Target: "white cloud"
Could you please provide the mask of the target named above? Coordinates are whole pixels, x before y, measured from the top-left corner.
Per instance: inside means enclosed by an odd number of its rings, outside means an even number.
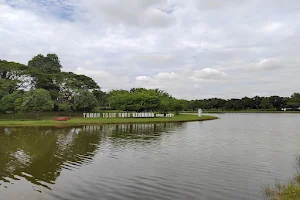
[[[107,23],[111,23],[141,27],[145,28],[152,27],[165,27],[171,24],[175,20],[170,16],[164,12],[160,9],[166,5],[167,1],[163,0],[151,0],[153,1],[143,0],[144,1],[136,0],[127,1],[119,0],[102,1],[96,0],[92,0],[88,1],[84,1],[84,6],[89,10],[93,12],[93,16],[99,17],[99,23],[104,21]]]
[[[267,70],[272,69],[276,69],[281,67],[281,65],[280,60],[273,58],[269,58],[271,59],[264,59],[258,62],[257,64],[257,68],[261,69],[265,69]]]
[[[226,7],[235,6],[239,6],[241,5],[249,2],[249,0],[228,0],[224,1],[220,0],[196,0],[196,1],[198,5],[199,9],[203,10],[212,9],[220,9]]]
[[[284,65],[280,59],[276,58],[264,58],[266,59],[261,59],[261,60],[255,63],[252,63],[247,66],[248,69],[259,70],[263,70],[270,71],[279,69],[284,67]]]
[[[113,76],[110,73],[103,70],[91,70],[79,67],[78,67],[75,72],[75,73],[79,74],[83,74],[88,76],[92,76],[98,79],[105,78],[110,78]]]
[[[206,50],[209,49],[219,49],[225,47],[221,44],[215,43],[214,42],[202,41],[195,41],[183,40],[181,43],[183,47],[193,48],[206,49]]]
[[[266,25],[262,28],[262,31],[269,33],[271,33],[275,31],[277,31],[282,28],[283,28],[283,24],[282,24],[278,22],[274,22],[270,23]]]
[[[150,77],[144,76],[137,76],[136,79],[138,81],[151,81],[152,79]]]
[[[170,62],[171,62],[175,59],[173,55],[167,54],[152,53],[149,53],[145,54],[138,54],[132,57],[132,61],[144,64],[164,64]]]
[[[299,4],[297,0],[291,0],[279,5],[271,0],[262,1],[238,0],[221,1],[217,0],[189,0],[185,1],[177,0],[133,0],[127,1],[121,0],[57,1],[45,0],[46,4],[42,4],[38,1],[17,0],[9,1],[0,0],[0,59],[12,60],[26,64],[35,54],[56,53],[60,58],[65,71],[72,71],[90,76],[96,80],[103,89],[127,89],[134,87],[160,88],[179,98],[226,97],[241,97],[246,95],[265,94],[289,95],[298,91],[299,80],[293,77],[300,72],[298,59],[300,50],[299,17]]]
[[[179,77],[176,73],[172,72],[168,73],[169,72],[162,72],[158,73],[155,77],[157,79],[164,80],[168,80],[168,79],[170,80],[175,79]]]
[[[90,77],[94,79],[104,91],[108,91],[112,89],[119,89],[119,84],[128,89],[127,84],[129,87],[129,77],[127,76],[116,76],[116,75],[106,71],[98,69],[99,70],[93,70],[85,68],[78,67],[75,71],[75,73],[80,74],[82,74]]]
[[[189,77],[189,79],[191,79],[195,81],[212,80],[219,80],[223,79],[228,76],[226,73],[218,70],[209,68],[204,68],[206,69],[196,70],[193,72],[193,76]]]
[[[186,98],[191,99],[190,94],[196,94],[197,90],[201,89],[206,86],[206,84],[212,85],[217,84],[223,83],[226,76],[227,78],[227,74],[214,69],[193,70],[189,69],[181,69],[180,71],[174,72],[161,72],[152,76],[137,76],[135,85],[139,87],[143,87],[151,89],[155,88],[159,88],[164,90],[179,98]]]

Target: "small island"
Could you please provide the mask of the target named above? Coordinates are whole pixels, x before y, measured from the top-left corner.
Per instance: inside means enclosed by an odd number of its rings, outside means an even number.
[[[179,114],[181,115],[176,115],[172,118],[87,118],[79,117],[71,118],[70,120],[66,121],[54,121],[56,120],[50,118],[46,119],[34,120],[0,120],[0,126],[55,126],[65,126],[88,125],[92,125],[115,124],[121,124],[144,123],[158,123],[181,122],[202,121],[218,119],[216,118],[218,117],[204,115],[200,117],[196,115],[188,114]]]
[[[107,92],[102,91],[98,83],[91,78],[82,74],[78,74],[62,71],[62,67],[60,60],[56,54],[51,54],[43,55],[39,54],[30,59],[27,65],[3,60],[0,60],[0,126],[57,126],[113,124],[128,123],[156,123],[179,122],[200,121],[217,119],[217,117],[188,114],[179,114],[186,109],[186,100],[176,98],[164,91],[159,89],[133,88],[129,90],[120,89]],[[152,113],[152,117],[145,116],[135,117],[132,113]],[[85,117],[83,113],[96,113],[98,117]],[[124,112],[132,114],[125,118],[115,115]],[[100,113],[115,113],[114,117],[100,116]],[[154,113],[158,114],[154,118]]]

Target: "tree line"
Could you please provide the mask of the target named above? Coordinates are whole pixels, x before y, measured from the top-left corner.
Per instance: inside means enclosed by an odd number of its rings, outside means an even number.
[[[91,78],[84,75],[80,75],[70,72],[65,72],[61,71],[62,67],[59,59],[56,54],[49,54],[45,56],[40,54],[30,60],[27,65],[13,62],[9,62],[4,60],[0,60],[0,112],[12,112],[10,113],[22,112],[26,113],[33,112],[38,117],[40,112],[45,111],[70,111],[80,109],[91,109],[97,105],[97,100],[91,91],[100,91],[100,88],[96,82]]]
[[[42,111],[63,111],[71,113],[79,111],[89,112],[95,109],[112,109],[141,112],[142,111],[160,111],[164,112],[173,111],[179,112],[182,108],[180,101],[163,91],[156,89],[133,88],[129,91],[123,90],[113,90],[107,93],[103,92],[98,84],[90,77],[69,72],[63,72],[59,57],[55,54],[47,54],[46,56],[39,54],[31,59],[27,65],[0,60],[0,112],[5,113],[15,113],[19,112],[26,113],[35,113],[37,119]]]
[[[240,99],[235,98],[229,99],[213,98],[200,100],[196,100],[186,101],[185,104],[184,109],[189,110],[194,110],[200,108],[208,110],[219,110],[230,111],[253,110],[264,110],[269,111],[267,110],[280,111],[285,110],[296,111],[300,110],[300,93],[295,93],[288,97],[272,96],[268,97],[264,97],[256,96],[252,98],[248,97],[244,97]]]
[[[9,62],[4,60],[0,60],[0,112],[5,113],[16,113],[20,112],[27,113],[35,113],[37,119],[41,111],[62,111],[72,113],[79,111],[88,112],[95,110],[97,111],[105,109],[131,111],[141,112],[146,111],[161,112],[166,113],[172,111],[178,113],[183,110],[188,111],[193,111],[199,108],[211,110],[233,110],[233,111],[254,109],[269,110],[281,110],[285,107],[296,111],[300,106],[300,93],[295,93],[290,97],[270,96],[272,97],[261,97],[257,96],[252,98],[246,97],[239,99],[224,99],[216,98],[197,100],[189,100],[176,99],[169,94],[161,90],[157,89],[133,88],[129,90],[114,90],[107,92],[103,92],[98,84],[91,78],[87,76],[70,72],[63,72],[59,57],[55,54],[40,55],[40,54],[33,57],[26,65],[14,62]]]

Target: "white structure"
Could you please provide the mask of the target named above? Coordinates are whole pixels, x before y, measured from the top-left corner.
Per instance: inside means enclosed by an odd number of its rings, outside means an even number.
[[[174,114],[166,114],[166,118],[167,117],[173,118],[174,116]]]
[[[293,109],[291,108],[283,108],[280,110],[285,111],[289,111]]]
[[[198,117],[201,117],[202,115],[202,109],[198,109]]]
[[[100,118],[101,116],[101,114],[99,113],[83,113],[83,117],[86,118]]]
[[[130,117],[130,113],[118,113],[118,117],[121,118],[126,118]]]
[[[131,118],[129,117],[138,118],[144,118],[165,117],[174,117],[174,114],[155,114],[152,112],[146,112],[144,113],[109,113],[83,113],[83,117],[86,118],[118,118]]]

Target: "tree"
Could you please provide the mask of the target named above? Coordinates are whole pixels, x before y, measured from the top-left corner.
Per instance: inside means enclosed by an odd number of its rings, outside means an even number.
[[[99,104],[99,106],[108,106],[108,95],[107,93],[100,90],[93,90],[92,92],[96,98]]]
[[[274,106],[273,107],[277,109],[278,110],[282,110],[280,109],[286,105],[286,102],[284,98],[282,97],[276,96],[272,96],[270,97],[269,98],[270,103]]]
[[[28,63],[28,66],[32,67],[39,70],[44,73],[57,74],[61,72],[62,65],[61,67],[60,61],[57,55],[55,54],[47,54],[46,56],[39,54],[38,55],[33,57]]]
[[[274,109],[273,105],[271,104],[269,98],[262,98],[262,100],[259,106],[261,109]]]
[[[10,93],[16,89],[16,83],[9,80],[4,79],[0,79],[0,99],[6,95]]]
[[[58,56],[55,54],[47,54],[47,56],[46,56],[39,54],[31,59],[28,63],[29,68],[30,66],[32,77],[33,77],[32,81],[32,85],[33,85],[35,89],[40,89],[38,88],[44,89],[49,91],[53,100],[57,99],[59,92],[59,82],[61,70],[62,67],[59,60]]]
[[[114,90],[109,92],[108,97],[109,104],[110,104],[112,109],[116,109],[130,111],[134,111],[138,112],[145,111],[155,111],[160,110],[161,105],[160,105],[162,100],[164,99],[168,99],[168,100],[172,99],[170,95],[169,94],[158,89],[133,88],[129,91],[125,90]],[[167,105],[170,106],[170,104]]]
[[[62,79],[60,82],[60,87],[64,88],[68,88],[72,90],[96,90],[101,88],[98,85],[92,78],[88,77],[89,76],[75,74],[71,72],[61,72],[61,74],[60,78]]]
[[[251,98],[245,97],[244,96],[241,100],[241,102],[244,110],[245,109],[251,109],[255,108],[255,100]]]
[[[160,98],[156,96],[144,95],[143,94],[143,98],[141,106],[142,106],[144,112],[145,111],[153,111],[158,109],[159,108]]]
[[[81,109],[82,110],[85,112],[92,110],[98,104],[97,100],[94,95],[90,92],[85,90],[83,90],[74,96],[74,102],[75,110]]]
[[[160,103],[159,107],[159,111],[163,112],[165,114],[171,110],[170,101],[166,98],[165,98],[161,100]]]
[[[259,109],[260,104],[262,100],[262,98],[258,96],[256,96],[253,98],[255,105],[254,109],[255,107],[255,109]]]
[[[9,62],[4,60],[0,60],[0,91],[6,91],[7,93],[11,93],[22,87],[24,87],[23,88],[27,86],[26,83],[30,80],[29,76],[28,67],[22,64],[17,63],[13,62]]]
[[[173,98],[171,99],[170,100],[170,104],[171,110],[176,112],[176,115],[179,115],[180,111],[182,111],[183,107],[182,103],[180,102],[181,101],[174,98]]]
[[[124,98],[129,98],[126,96],[129,96],[129,92],[126,90],[113,90],[108,93],[108,102],[110,103],[108,103],[111,108],[111,109],[115,109],[119,110],[123,108],[120,108],[123,106],[125,102]]]
[[[189,101],[188,105],[188,109],[191,109],[193,111],[198,109],[201,108],[203,109],[206,108],[206,102],[203,100],[193,100]],[[224,101],[226,102],[225,99]]]
[[[225,108],[229,110],[241,110],[243,109],[243,105],[241,100],[239,99],[230,99],[229,101],[228,99],[225,105]]]
[[[295,94],[291,95],[290,99],[287,101],[287,105],[292,108],[296,110],[296,109],[300,108],[300,93],[293,93]]]
[[[68,102],[63,102],[59,104],[58,105],[58,110],[61,111],[69,112],[70,116],[71,114],[72,108],[72,104],[71,104]]]
[[[12,112],[12,118],[14,114],[14,113],[20,110],[20,108],[22,103],[22,99],[23,95],[21,91],[16,91],[11,94],[8,94],[3,97],[0,102],[1,110],[1,111],[6,112]]]
[[[21,107],[23,111],[28,112],[34,112],[36,116],[36,118],[39,118],[40,112],[53,109],[54,105],[54,104],[51,98],[50,94],[47,90],[41,89],[36,89],[30,91],[26,94],[25,95],[23,103]]]
[[[80,90],[99,90],[100,88],[96,82],[91,78],[84,75],[78,75],[71,72],[62,72],[60,76],[59,86],[60,88],[60,99],[63,99],[64,101],[68,101],[72,99],[76,93]]]

